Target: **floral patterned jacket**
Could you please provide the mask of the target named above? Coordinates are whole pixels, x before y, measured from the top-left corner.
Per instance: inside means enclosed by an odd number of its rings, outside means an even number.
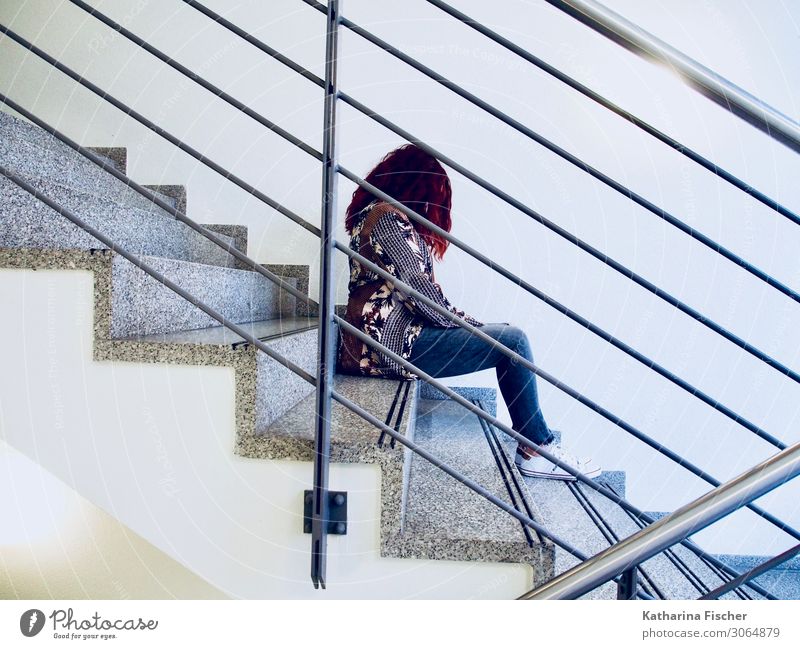
[[[352,232],[349,247],[449,311],[461,317],[474,326],[483,324],[451,305],[434,279],[431,253],[427,245],[416,230],[407,216],[390,204],[375,200],[358,214]],[[397,288],[394,284],[365,267],[355,259],[350,259],[349,296],[345,320],[404,359],[409,359],[414,343],[425,326],[448,327],[458,326],[430,307]],[[382,353],[368,346],[351,333],[341,330],[338,360],[340,372],[390,378],[416,379],[416,375]]]

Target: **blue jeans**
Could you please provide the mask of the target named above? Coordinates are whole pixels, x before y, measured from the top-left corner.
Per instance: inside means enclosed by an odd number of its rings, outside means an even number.
[[[545,422],[539,405],[535,373],[499,351],[497,347],[461,328],[448,328],[425,326],[412,347],[410,362],[435,378],[461,375],[494,367],[496,371],[499,387],[511,417],[514,429],[537,444],[549,444],[553,439],[553,435]],[[520,328],[506,324],[485,324],[480,330],[532,362],[533,358],[527,336]]]

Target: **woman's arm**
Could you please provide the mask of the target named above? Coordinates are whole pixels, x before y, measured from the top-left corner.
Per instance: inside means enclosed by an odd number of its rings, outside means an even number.
[[[435,282],[427,271],[426,266],[420,246],[424,245],[407,216],[395,209],[386,209],[379,217],[369,235],[369,241],[382,267],[388,272],[452,313],[464,319],[474,326],[483,326],[481,322],[469,316],[452,306],[443,293],[439,284]],[[395,286],[395,292],[401,302],[413,312],[425,318],[437,327],[453,327],[458,325],[420,301]]]

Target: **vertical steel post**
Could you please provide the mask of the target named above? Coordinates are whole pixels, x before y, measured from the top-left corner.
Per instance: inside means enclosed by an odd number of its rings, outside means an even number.
[[[330,454],[330,419],[334,356],[333,341],[334,290],[332,278],[333,266],[337,173],[335,150],[337,91],[336,77],[337,67],[340,0],[328,0],[324,100],[324,134],[322,168],[322,184],[319,304],[318,364],[316,403],[316,425],[312,506],[312,552],[311,577],[315,588],[325,588],[327,547],[329,458]]]
[[[622,600],[627,600],[636,599],[639,584],[638,573],[638,564],[632,567],[621,574],[621,578],[617,586],[617,599]]]

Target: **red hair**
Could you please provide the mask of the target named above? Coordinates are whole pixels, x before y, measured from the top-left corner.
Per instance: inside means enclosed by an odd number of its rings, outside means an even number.
[[[370,171],[365,180],[410,209],[415,211],[448,233],[451,228],[451,184],[446,172],[438,160],[414,144],[406,144],[391,151]],[[345,226],[348,233],[352,232],[356,214],[377,198],[367,190],[359,185],[354,192],[346,213]],[[441,260],[449,244],[445,238],[412,220],[415,229],[431,248],[434,256]]]

